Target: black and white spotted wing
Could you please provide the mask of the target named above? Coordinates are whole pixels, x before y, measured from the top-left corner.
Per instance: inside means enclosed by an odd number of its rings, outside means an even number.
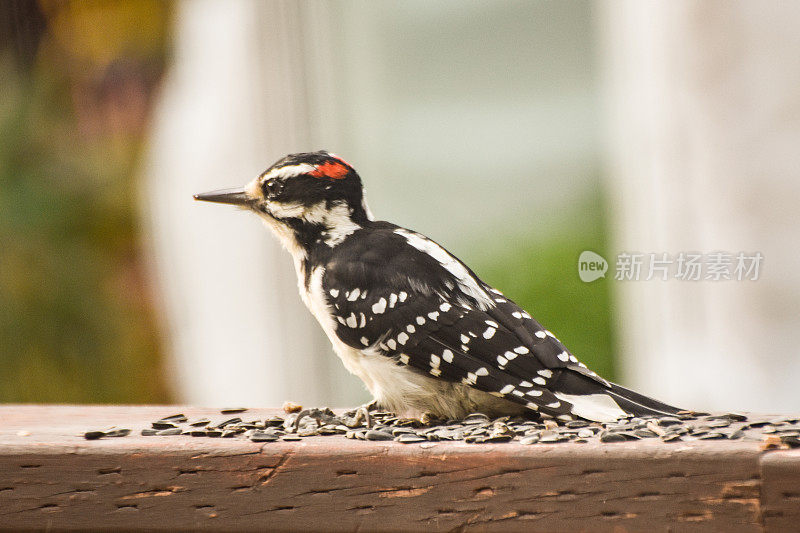
[[[330,258],[323,280],[323,289],[337,321],[336,335],[348,345],[363,350],[372,350],[440,379],[463,383],[553,416],[570,415],[571,404],[555,396],[564,371],[581,378],[568,380],[573,383],[592,382],[585,390],[569,391],[580,394],[588,394],[609,384],[586,368],[554,337],[517,305],[481,282],[461,263],[444,268],[442,263],[453,256],[443,256],[438,245],[415,233],[417,247],[409,244],[408,231],[387,224],[385,229],[374,231],[350,250],[345,241],[336,252],[347,259]],[[470,287],[463,278],[465,272],[472,279]],[[438,249],[419,250],[428,243]],[[476,297],[476,285],[484,297]]]

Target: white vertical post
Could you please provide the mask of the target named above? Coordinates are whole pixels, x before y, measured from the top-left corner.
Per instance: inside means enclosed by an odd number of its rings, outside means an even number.
[[[797,385],[800,373],[797,332],[800,328],[800,254],[797,237],[797,201],[800,196],[800,31],[800,3],[776,3],[664,1],[627,1],[601,3],[598,14],[604,51],[609,125],[609,174],[614,208],[614,250],[646,252],[762,252],[764,259],[759,281],[661,281],[617,282],[625,383],[689,408],[791,411],[800,407]]]
[[[354,378],[346,376],[319,327],[298,299],[296,277],[289,257],[254,216],[225,206],[194,203],[192,193],[244,184],[288,152],[314,150],[309,107],[319,108],[307,79],[315,77],[319,61],[305,56],[304,36],[315,30],[307,24],[319,24],[316,8],[292,1],[236,1],[195,0],[178,4],[174,56],[156,116],[146,172],[148,186],[142,201],[149,215],[154,268],[163,293],[172,366],[180,401],[198,404],[230,404],[279,405],[285,398],[311,404],[351,405],[367,399],[362,385]]]

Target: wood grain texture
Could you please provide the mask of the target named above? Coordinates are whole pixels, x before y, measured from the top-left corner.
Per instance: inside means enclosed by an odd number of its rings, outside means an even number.
[[[142,437],[137,433],[155,419],[177,412],[223,420],[216,410],[183,407],[1,406],[0,411],[0,528],[8,530],[31,529],[298,531],[642,531],[788,531],[800,529],[800,454],[794,451],[762,452],[755,442],[711,441],[667,444],[654,440],[615,444],[556,444],[550,445],[430,443],[425,447],[388,442],[351,441],[338,436],[307,438],[299,442],[254,443],[242,440],[183,437]],[[112,425],[134,429],[132,436],[87,442],[81,435],[87,429],[100,429]],[[244,417],[252,420],[276,413],[272,410],[250,410]]]
[[[794,450],[767,454],[761,459],[762,495],[762,511],[764,523],[768,531],[800,531],[800,450]]]

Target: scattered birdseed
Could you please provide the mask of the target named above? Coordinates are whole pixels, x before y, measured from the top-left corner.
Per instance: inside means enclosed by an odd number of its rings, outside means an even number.
[[[141,429],[142,436],[184,435],[199,438],[240,438],[263,443],[280,441],[295,442],[314,436],[339,435],[353,440],[392,441],[405,444],[419,444],[422,449],[435,446],[437,442],[456,441],[473,444],[514,442],[524,445],[600,442],[605,443],[620,443],[639,440],[658,439],[666,443],[707,440],[742,440],[759,442],[763,449],[784,449],[800,447],[800,417],[767,418],[749,420],[747,416],[735,413],[717,414],[683,411],[673,416],[653,416],[629,417],[606,423],[575,420],[560,423],[552,419],[538,420],[507,416],[494,419],[482,413],[471,413],[462,420],[442,420],[427,414],[417,419],[397,416],[370,405],[338,414],[326,407],[305,409],[291,402],[285,402],[285,416],[273,415],[265,419],[245,420],[238,416],[216,422],[204,417],[191,421],[182,413],[168,416],[152,422],[152,428]],[[103,431],[87,431],[83,436],[88,440],[129,435],[130,429],[111,428]],[[244,408],[222,409],[223,414],[238,414],[248,410]]]

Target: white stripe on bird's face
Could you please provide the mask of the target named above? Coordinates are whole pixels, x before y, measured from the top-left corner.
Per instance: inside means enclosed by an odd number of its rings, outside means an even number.
[[[317,169],[314,165],[303,163],[301,164],[289,165],[273,169],[261,176],[261,181],[267,181],[274,178],[281,179],[286,179],[309,173]]]
[[[264,205],[268,213],[275,219],[282,221],[289,219],[296,219],[306,223],[324,226],[322,233],[323,242],[332,247],[340,243],[349,235],[362,227],[352,220],[352,209],[343,201],[335,202],[329,207],[326,200],[309,206],[299,202],[283,202],[272,200],[267,200]]]

